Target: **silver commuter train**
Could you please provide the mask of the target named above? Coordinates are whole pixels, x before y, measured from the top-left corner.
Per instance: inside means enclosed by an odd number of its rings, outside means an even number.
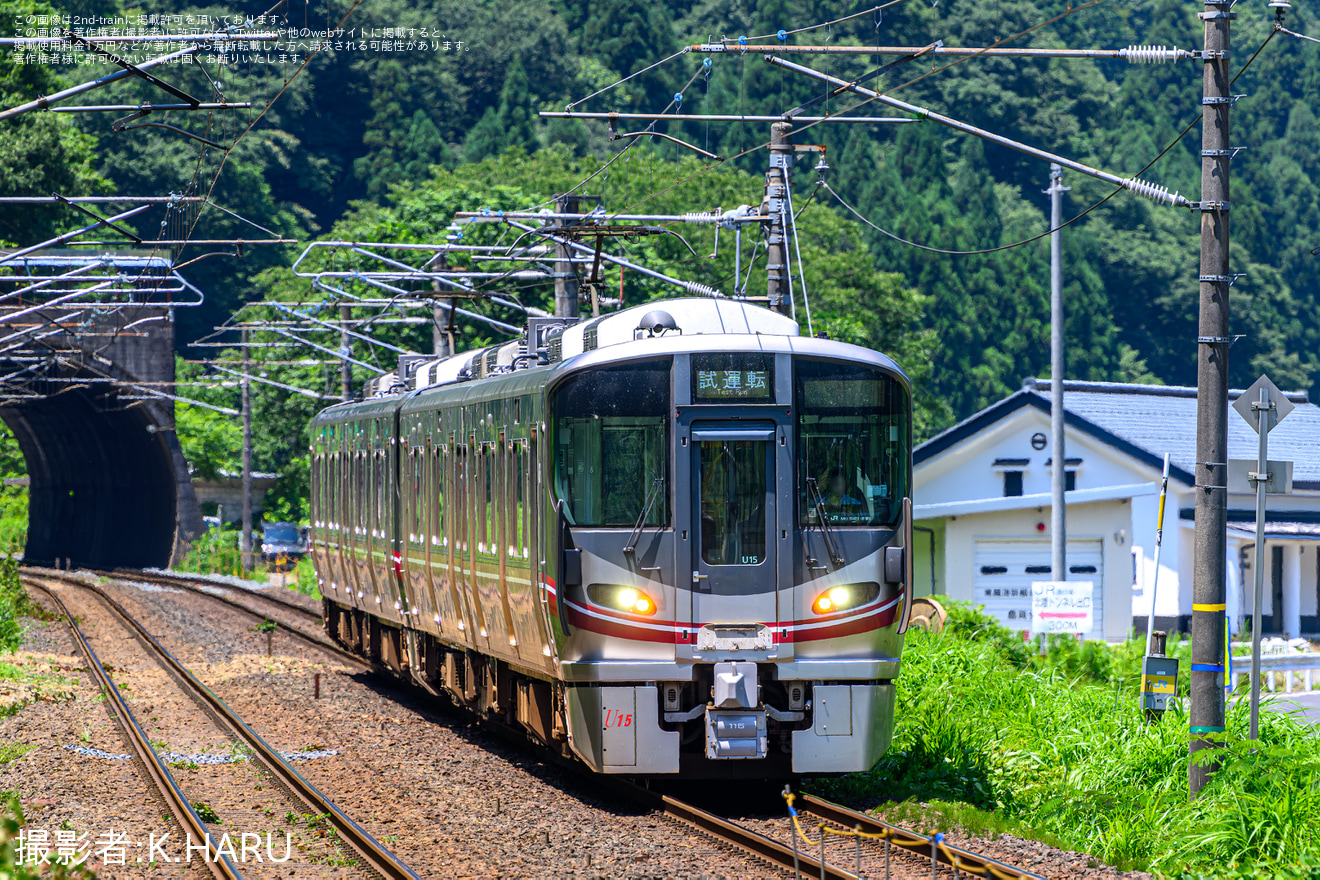
[[[869,770],[890,744],[902,641],[911,602],[911,399],[908,379],[891,358],[851,344],[799,336],[796,321],[767,309],[726,299],[678,299],[625,310],[577,323],[530,318],[529,335],[517,342],[421,364],[407,383],[387,375],[369,400],[331,406],[312,420],[312,552],[323,595],[327,630],[341,644],[478,713],[495,717],[600,773],[764,778]]]

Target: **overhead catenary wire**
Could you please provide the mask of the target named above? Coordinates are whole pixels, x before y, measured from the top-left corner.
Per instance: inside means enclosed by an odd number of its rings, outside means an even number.
[[[1106,203],[1124,189],[1118,186],[1101,199],[1057,227],[1050,228],[1034,236],[1012,243],[990,248],[971,250],[955,250],[938,248],[907,240],[881,227],[862,214],[829,186],[827,182],[820,182],[841,205],[867,226],[899,243],[930,252],[958,256],[967,256],[993,253],[1023,246],[1041,239],[1080,220]],[[1200,122],[1203,114],[1197,114],[1163,149],[1133,177],[1139,177],[1156,164]],[[1248,70],[1276,33],[1277,29],[1271,32],[1230,82],[1230,86]]]
[[[1076,6],[1070,6],[1063,12],[1044,21],[995,42],[992,46],[1001,46],[1072,15],[1100,4],[1105,0],[1090,0],[1090,2]],[[707,165],[697,171],[624,206],[625,211],[647,202],[706,173],[719,165]],[[887,95],[921,81],[928,77],[966,62],[975,56],[965,56],[947,64],[879,93]],[[771,142],[765,141],[752,147],[747,148],[723,159],[723,164],[769,147]],[[831,116],[849,113],[871,102],[872,98],[866,98],[845,108],[835,111]],[[813,122],[794,130],[795,135],[823,122]]]

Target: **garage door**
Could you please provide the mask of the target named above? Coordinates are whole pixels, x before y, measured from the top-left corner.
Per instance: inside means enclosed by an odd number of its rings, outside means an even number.
[[[1031,583],[1051,579],[1051,547],[1049,541],[1001,541],[977,540],[974,546],[973,603],[983,605],[987,613],[1009,628],[1027,630],[1031,627]],[[1100,540],[1068,541],[1067,551],[1068,579],[1093,582],[1093,627],[1088,638],[1103,638],[1103,546]]]

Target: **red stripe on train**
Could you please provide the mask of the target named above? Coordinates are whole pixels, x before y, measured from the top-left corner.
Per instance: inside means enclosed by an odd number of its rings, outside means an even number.
[[[696,644],[696,627],[675,623],[658,623],[661,629],[640,626],[623,619],[597,617],[584,612],[570,602],[567,610],[571,626],[602,635],[637,641],[667,644]],[[803,626],[813,621],[801,621],[786,625],[775,625],[772,629],[774,643],[789,643],[815,641],[868,632],[892,625],[896,617],[897,603],[879,611],[848,621],[824,626],[807,628]]]

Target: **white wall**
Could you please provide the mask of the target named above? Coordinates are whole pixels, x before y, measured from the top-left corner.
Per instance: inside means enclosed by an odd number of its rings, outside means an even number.
[[[1032,407],[1026,407],[979,434],[964,441],[914,469],[914,504],[920,505],[1003,497],[1003,469],[994,469],[995,459],[1028,459],[1029,463],[1023,469],[1023,495],[1051,492],[1051,468],[1044,464],[1054,456],[1050,445],[1039,451],[1031,447],[1031,438],[1036,432],[1050,437],[1049,415]],[[1065,458],[1082,458],[1082,464],[1077,468],[1076,489],[1087,489],[1147,482],[1158,478],[1158,473],[1084,434],[1068,430]]]
[[[1124,639],[1131,627],[1131,548],[1125,537],[1121,544],[1115,534],[1130,530],[1131,516],[1129,501],[1123,500],[1076,505],[1069,508],[1068,539],[1097,539],[1102,541],[1104,564],[1103,580],[1105,619],[1104,632],[1107,639]],[[951,598],[973,602],[973,551],[977,538],[1049,538],[1049,508],[1033,508],[1027,510],[968,515],[946,518],[944,548],[945,590]],[[1043,531],[1037,528],[1042,522],[1045,527]]]

